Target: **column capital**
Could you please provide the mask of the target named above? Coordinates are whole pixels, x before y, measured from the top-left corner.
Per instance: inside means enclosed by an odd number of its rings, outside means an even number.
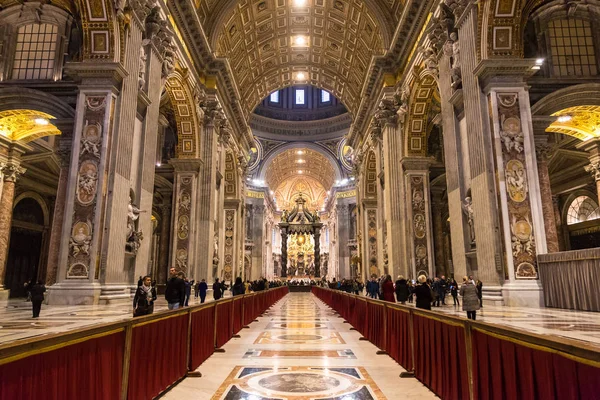
[[[197,174],[203,164],[202,160],[196,158],[192,159],[170,159],[168,163],[174,167],[175,173],[182,173],[189,172]]]
[[[600,181],[600,162],[591,162],[591,163],[585,166],[584,168],[586,172],[590,173],[596,182]]]
[[[535,139],[535,148],[537,163],[547,161],[552,157],[554,153],[557,149],[557,145],[553,143],[549,143],[546,138],[541,138],[539,141],[537,137]]]
[[[2,174],[4,181],[12,182],[16,182],[19,177],[26,172],[26,169],[20,167],[20,164],[13,161],[7,161],[5,162],[0,162],[0,171]]]

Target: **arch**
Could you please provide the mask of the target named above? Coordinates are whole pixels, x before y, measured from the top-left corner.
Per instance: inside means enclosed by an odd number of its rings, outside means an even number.
[[[482,59],[498,57],[523,57],[523,40],[522,38],[525,26],[521,26],[523,9],[525,0],[496,0],[484,3],[479,10],[479,17],[482,22],[480,34]]]
[[[278,155],[290,149],[310,149],[318,152],[328,160],[333,167],[335,174],[335,180],[340,180],[345,176],[335,156],[316,143],[308,142],[290,142],[276,148],[276,149],[272,151],[260,162],[260,166],[257,172],[257,179],[265,182],[267,168]]]
[[[198,113],[196,110],[193,99],[192,91],[189,84],[180,71],[175,71],[166,79],[165,89],[169,96],[171,103],[177,126],[178,143],[176,152],[177,158],[198,158],[200,150],[199,145],[199,124],[197,120]]]
[[[295,12],[289,9],[290,2],[227,2],[229,6],[223,5],[223,11],[217,24],[206,27],[212,36],[212,47],[219,57],[227,58],[244,102],[241,106],[247,114],[264,98],[273,91],[296,83],[309,84],[329,91],[342,101],[353,115],[357,114],[361,100],[361,90],[367,80],[374,58],[385,56],[385,48],[381,27],[390,29],[390,24],[381,24],[366,4],[356,1],[335,0],[324,2],[311,2],[311,6]],[[246,44],[247,37],[260,38],[260,44]],[[305,36],[305,41],[299,44],[294,40],[297,35]]]
[[[439,96],[439,91],[437,81],[435,77],[429,73],[422,73],[414,84],[409,104],[409,116],[404,126],[406,141],[405,147],[406,153],[410,156],[427,156],[427,141],[429,113],[435,96]]]
[[[32,199],[36,201],[39,205],[43,213],[44,226],[50,226],[50,211],[45,201],[38,193],[31,191],[27,191],[22,193],[15,197],[13,204],[13,211],[17,207],[18,203],[25,199]]]
[[[600,106],[600,83],[587,83],[571,86],[557,90],[547,95],[534,104],[531,108],[532,115],[548,116],[556,113],[566,108],[587,105]]]
[[[572,192],[566,197],[564,202],[560,211],[560,216],[562,224],[566,226],[567,225],[567,218],[569,209],[571,205],[576,198],[584,196],[589,198],[596,202],[597,196],[598,194],[586,189],[579,189]]]
[[[18,87],[10,87],[0,89],[0,112],[18,109],[29,109],[39,111],[51,115],[55,118],[60,119],[72,119],[75,115],[75,110],[68,103],[57,97],[47,93],[33,89]]]

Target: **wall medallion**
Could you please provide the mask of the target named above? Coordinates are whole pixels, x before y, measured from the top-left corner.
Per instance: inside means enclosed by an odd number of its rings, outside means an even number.
[[[94,201],[97,189],[98,171],[96,164],[93,162],[88,160],[81,163],[78,175],[77,196],[77,200],[83,205],[89,205]]]
[[[420,239],[425,237],[426,232],[426,228],[425,217],[423,214],[419,213],[414,216],[413,221],[415,236]]]
[[[511,160],[506,163],[505,177],[508,194],[513,201],[520,203],[526,200],[528,190],[525,166],[518,160]]]
[[[181,215],[178,219],[178,235],[179,239],[184,239],[188,238],[189,232],[189,219],[187,215]]]

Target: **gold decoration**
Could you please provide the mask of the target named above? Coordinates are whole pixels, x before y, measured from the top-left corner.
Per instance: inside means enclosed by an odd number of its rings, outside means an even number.
[[[565,109],[553,114],[557,119],[545,131],[550,132],[560,133],[572,136],[584,141],[594,138],[600,137],[600,106],[578,106]],[[559,122],[558,117],[565,117],[567,116],[571,118],[564,118]]]
[[[20,109],[16,110],[0,111],[0,135],[4,136],[12,140],[26,142],[34,140],[45,136],[61,134],[60,130],[50,122],[55,119],[52,115],[34,110]]]

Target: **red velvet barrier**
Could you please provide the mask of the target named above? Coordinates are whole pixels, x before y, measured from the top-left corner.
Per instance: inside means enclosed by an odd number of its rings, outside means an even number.
[[[341,295],[340,303],[341,303],[340,315],[346,320],[348,320],[349,316],[349,296],[345,295]]]
[[[233,301],[226,301],[224,302],[217,303],[216,308],[216,340],[215,347],[218,348],[222,347],[226,343],[230,340],[232,336],[231,315],[233,308]]]
[[[354,296],[348,296],[348,316],[347,321],[354,327],[355,327],[356,319],[356,313],[355,309],[356,297]]]
[[[418,379],[440,397],[445,400],[468,399],[469,395],[468,369],[467,365],[464,327],[435,319],[414,314],[413,319],[415,354],[415,374]]]
[[[198,311],[192,312],[191,319],[190,362],[189,369],[193,371],[197,368],[214,353],[214,338],[215,318],[214,320],[215,307],[213,306],[201,309]]]
[[[233,334],[237,334],[242,328],[244,315],[243,314],[243,297],[235,297],[233,301],[233,324],[232,328]]]
[[[356,324],[352,326],[354,326],[357,330],[359,332],[364,336],[366,335],[367,312],[367,302],[365,298],[360,298],[356,300],[355,304]]]
[[[162,319],[145,324],[133,326],[131,348],[128,393],[128,400],[143,400],[153,398],[186,374],[187,370],[187,356],[188,314]],[[104,382],[107,387],[111,386]]]
[[[256,315],[254,310],[255,308],[254,304],[255,302],[255,295],[244,296],[244,325],[249,325],[254,320]]]
[[[370,342],[381,349],[385,348],[385,333],[384,331],[385,309],[384,305],[377,303],[367,302],[367,313],[368,325],[367,332],[365,336]]]
[[[124,331],[94,338],[30,356],[0,365],[0,400],[21,400],[36,399],[53,400],[76,399],[104,400],[118,399],[120,395],[122,376],[124,342]]]
[[[392,358],[408,371],[413,369],[410,335],[410,327],[409,323],[410,313],[393,308],[387,308],[387,342],[385,349]]]
[[[489,334],[473,329],[472,333],[474,384],[474,399],[499,399],[506,400],[517,399],[521,400],[536,399],[550,400],[555,399],[600,399],[600,369],[593,366],[588,363],[565,357],[556,352],[546,351],[534,346],[516,343],[512,339]]]

